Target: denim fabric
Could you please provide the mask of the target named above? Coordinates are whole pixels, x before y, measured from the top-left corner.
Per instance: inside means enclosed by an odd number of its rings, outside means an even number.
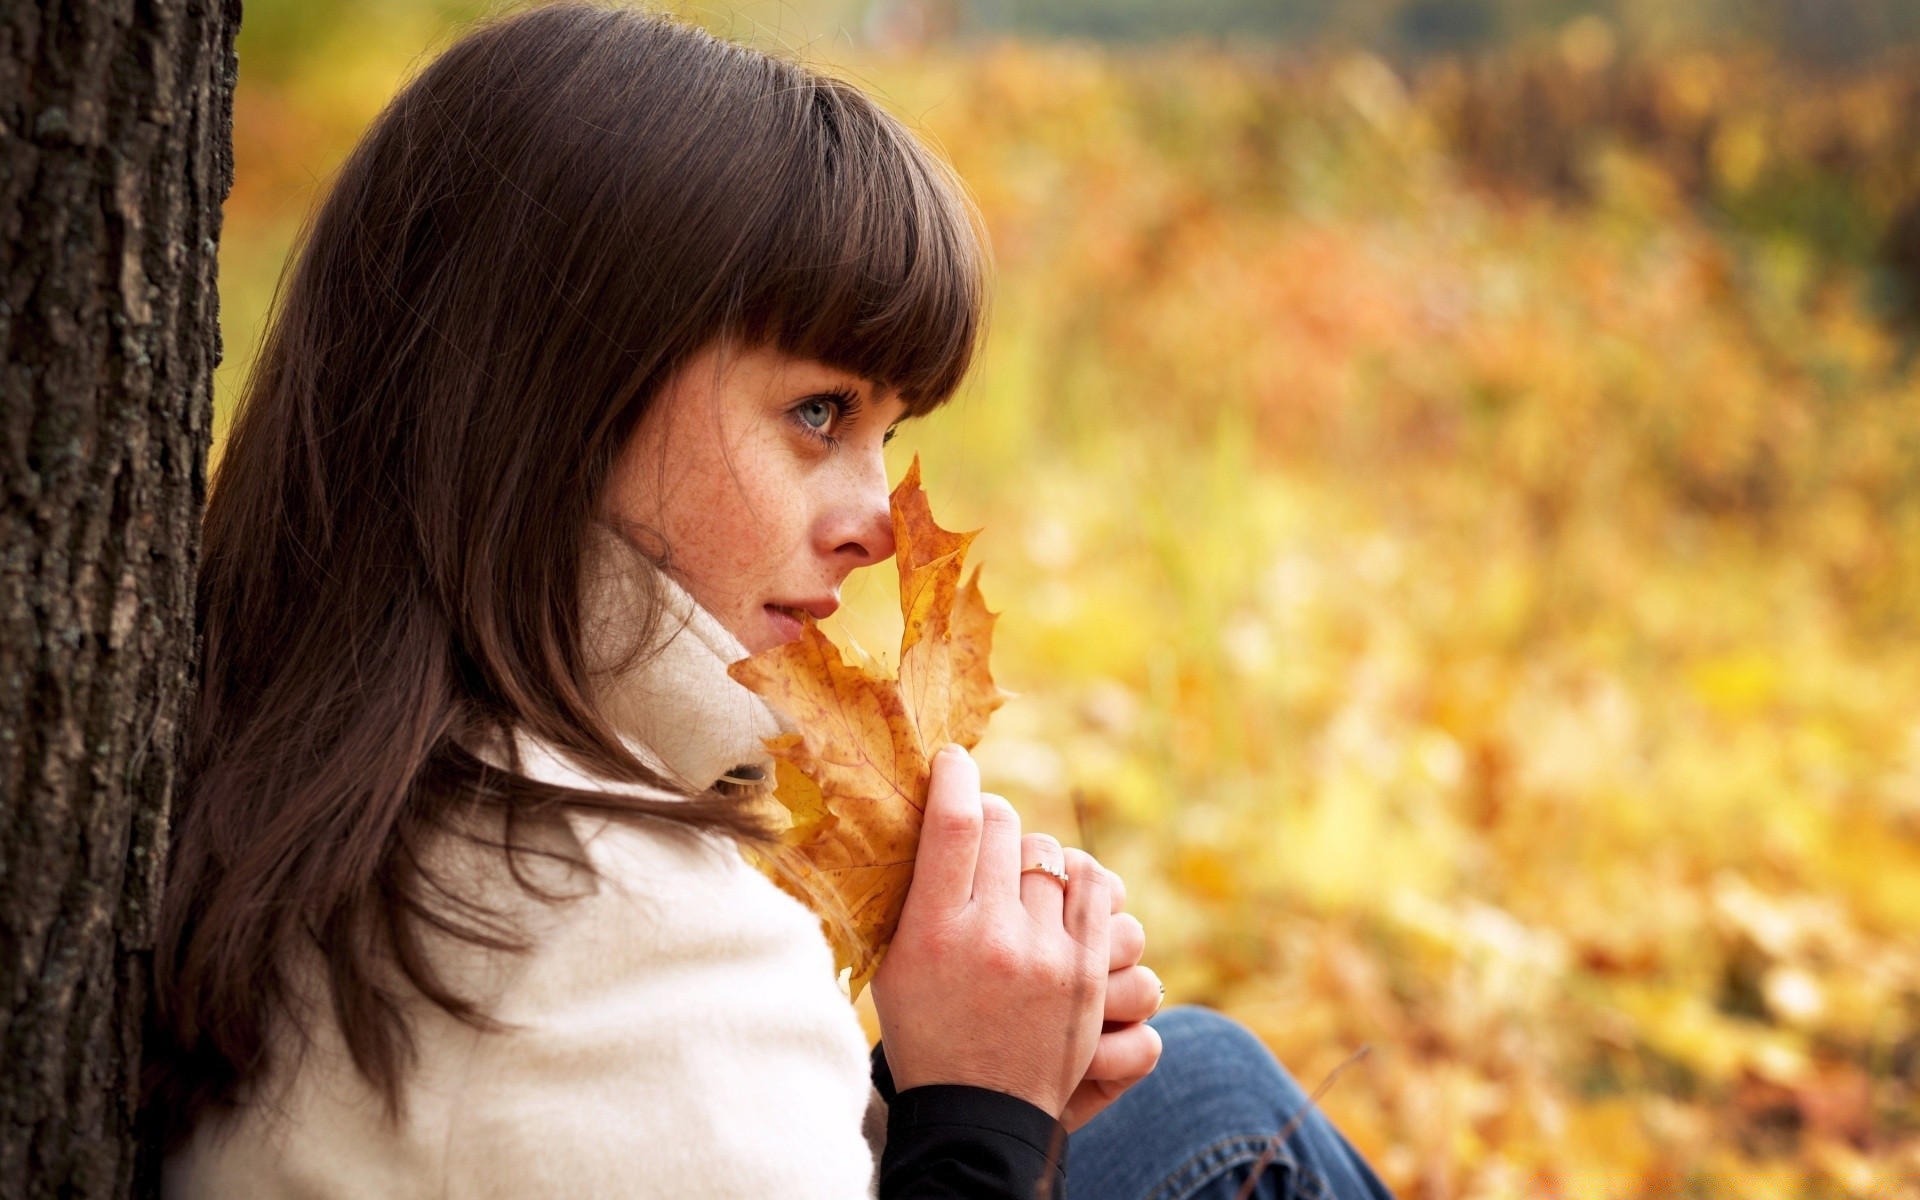
[[[1244,1026],[1210,1009],[1177,1005],[1149,1021],[1163,1036],[1163,1055],[1155,1071],[1068,1139],[1067,1200],[1233,1200],[1275,1136],[1307,1103],[1307,1095],[1266,1048]],[[1316,1107],[1281,1143],[1261,1175],[1252,1196],[1260,1200],[1391,1200],[1391,1194],[1360,1155]]]

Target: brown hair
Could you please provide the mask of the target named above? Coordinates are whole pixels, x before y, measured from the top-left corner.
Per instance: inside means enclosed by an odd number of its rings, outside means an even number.
[[[549,741],[604,778],[672,787],[637,760],[593,710],[581,621],[582,567],[609,467],[675,368],[720,337],[818,359],[900,392],[914,415],[945,401],[966,371],[983,317],[983,246],[972,211],[946,169],[856,87],[654,14],[559,3],[491,22],[453,45],[391,101],[340,170],[292,265],[210,492],[199,595],[200,684],[159,932],[148,1098],[160,1138],[176,1141],[208,1107],[233,1103],[269,1069],[270,1025],[303,1020],[287,969],[294,951],[316,951],[346,1048],[395,1113],[412,1048],[404,1013],[412,991],[475,1025],[486,1017],[442,981],[425,951],[428,929],[489,947],[519,944],[494,914],[441,900],[459,889],[424,869],[424,848],[477,803],[505,817],[502,849],[512,865],[516,825],[574,804],[755,839],[765,833],[741,802],[715,793],[671,801],[566,791],[485,764],[473,748],[517,728]],[[659,623],[658,605],[634,618],[646,641]]]

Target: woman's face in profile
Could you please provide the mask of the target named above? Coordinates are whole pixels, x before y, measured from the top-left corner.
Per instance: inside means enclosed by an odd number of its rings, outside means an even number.
[[[716,344],[697,354],[671,379],[615,464],[606,495],[605,514],[649,553],[666,548],[668,572],[753,653],[796,638],[803,612],[822,619],[837,609],[839,587],[853,569],[881,561],[894,553],[883,446],[890,428],[905,413],[901,399],[848,372],[768,348],[746,349]]]

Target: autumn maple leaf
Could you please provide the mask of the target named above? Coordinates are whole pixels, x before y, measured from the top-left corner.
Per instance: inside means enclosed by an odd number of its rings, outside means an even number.
[[[972,749],[1005,696],[991,678],[988,662],[993,622],[978,588],[978,570],[962,585],[963,559],[975,534],[942,530],[932,518],[916,460],[890,498],[904,628],[897,676],[888,676],[871,663],[850,663],[810,618],[798,639],[731,665],[730,675],[784,712],[799,731],[766,743],[776,761],[776,797],[794,821],[783,837],[794,879],[768,872],[822,913],[839,968],[850,970],[852,995],[857,997],[877,967],[896,925],[910,884],[933,755],[950,742]]]

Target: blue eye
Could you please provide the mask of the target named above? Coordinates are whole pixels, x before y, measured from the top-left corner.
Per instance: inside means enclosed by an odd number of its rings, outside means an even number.
[[[830,400],[823,398],[816,398],[807,401],[798,406],[795,412],[804,423],[814,430],[824,430],[828,428],[837,412],[837,406]]]
[[[859,396],[850,390],[824,392],[802,398],[787,410],[804,434],[830,446],[838,444],[842,430],[857,421],[862,405]]]

